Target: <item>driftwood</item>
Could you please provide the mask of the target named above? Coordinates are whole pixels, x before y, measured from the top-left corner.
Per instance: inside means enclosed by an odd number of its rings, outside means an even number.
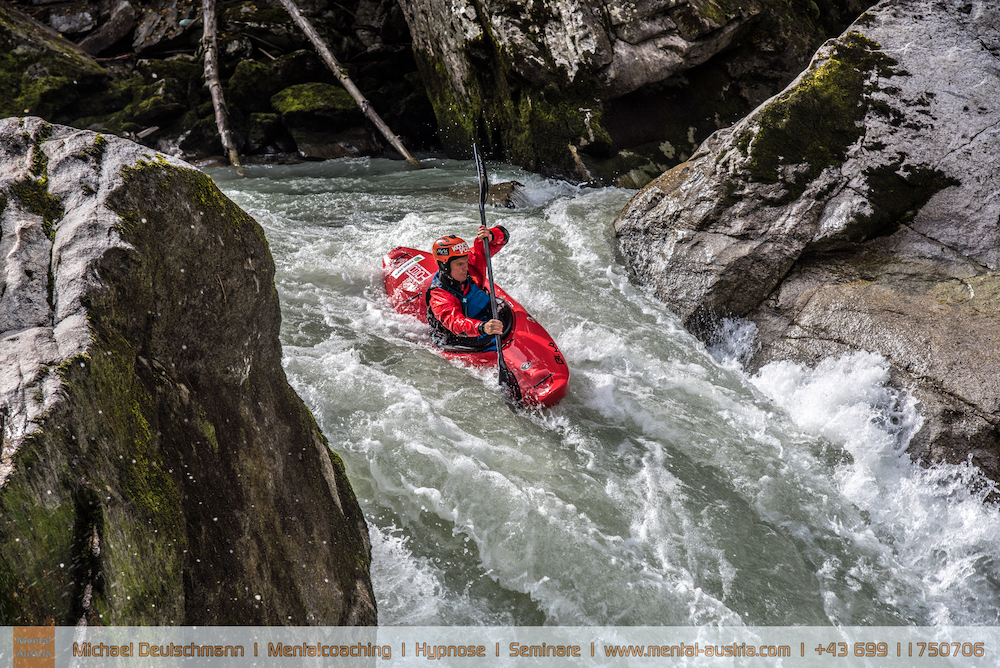
[[[215,0],[202,0],[204,31],[202,41],[204,53],[205,78],[211,94],[217,126],[220,134],[223,147],[228,156],[231,165],[237,168],[238,173],[243,177],[243,171],[239,156],[234,143],[228,120],[228,114],[216,64],[217,54]]]
[[[377,128],[402,157],[413,166],[420,168],[421,164],[411,156],[400,140],[382,120],[353,82],[310,23],[300,12],[292,0],[281,0],[283,4],[296,23],[314,45],[320,55],[344,87],[356,102],[365,115]]]

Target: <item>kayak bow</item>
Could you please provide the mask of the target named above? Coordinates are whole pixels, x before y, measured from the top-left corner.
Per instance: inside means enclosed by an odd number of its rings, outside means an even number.
[[[569,369],[557,345],[544,328],[518,303],[497,286],[495,290],[498,301],[506,303],[508,307],[500,310],[510,321],[505,323],[505,332],[502,343],[502,354],[508,370],[521,390],[523,405],[527,407],[545,407],[555,405],[567,394],[569,383]],[[383,269],[387,294],[392,305],[397,312],[414,316],[427,323],[427,308],[425,293],[437,269],[436,262],[431,254],[410,248],[397,247],[383,257]],[[476,368],[496,368],[498,356],[496,351],[481,351],[437,348],[445,358]]]

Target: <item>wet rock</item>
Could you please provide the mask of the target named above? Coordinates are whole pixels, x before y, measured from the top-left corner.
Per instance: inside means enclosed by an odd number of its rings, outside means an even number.
[[[375,604],[368,572],[370,556],[367,528],[340,461],[283,375],[278,334],[280,315],[268,245],[258,224],[221,194],[209,178],[184,163],[125,140],[49,124],[37,118],[0,120],[0,361],[0,413],[4,432],[0,460],[0,611],[12,624],[191,625],[375,624]]]
[[[328,132],[292,127],[289,132],[295,143],[296,151],[302,158],[310,160],[320,160],[380,155],[384,151],[384,146],[372,134],[369,130],[363,127],[357,127],[338,132]]]
[[[236,67],[226,86],[225,95],[228,104],[245,112],[269,112],[272,108],[270,100],[276,94],[288,85],[275,75],[272,68],[262,63],[246,60],[239,63]]]
[[[925,423],[909,443],[912,456],[927,461],[965,461],[969,456],[995,479],[1000,479],[1000,390],[994,369],[1000,354],[1000,303],[995,299],[1000,237],[1000,178],[992,167],[1000,113],[990,101],[1000,95],[997,9],[987,2],[946,5],[925,0],[905,7],[885,0],[864,15],[841,37],[822,46],[806,73],[744,120],[711,136],[689,161],[665,173],[637,194],[614,223],[623,251],[636,275],[649,282],[691,330],[707,339],[723,318],[747,318],[758,327],[757,347],[749,363],[751,370],[777,358],[811,362],[859,349],[879,353],[890,362],[894,383],[918,398]]]
[[[384,148],[363,125],[365,118],[349,93],[341,87],[335,85],[315,82],[290,87],[280,91],[271,98],[271,106],[280,114],[283,124],[294,139],[299,153],[306,159],[330,159],[342,157],[355,157],[380,154]]]
[[[272,105],[290,128],[306,128],[318,130],[330,129],[337,130],[359,123],[363,118],[360,110],[351,96],[344,88],[325,83],[311,83],[286,88],[274,95],[271,100]]]
[[[51,12],[49,19],[49,25],[55,30],[60,33],[69,35],[88,32],[97,26],[96,18],[91,12],[84,9],[79,9],[71,8],[61,12]]]
[[[112,6],[110,18],[106,21],[95,31],[79,43],[79,48],[92,55],[99,55],[122,40],[135,29],[140,12],[129,0],[120,0]]]
[[[418,63],[438,120],[442,142],[455,157],[469,156],[473,141],[526,168],[577,181],[611,183],[621,174],[637,167],[635,160],[616,161],[617,150],[685,135],[695,126],[699,141],[711,131],[735,120],[798,74],[825,34],[814,5],[763,1],[713,3],[654,0],[643,2],[547,2],[522,3],[491,0],[482,5],[466,2],[401,0],[400,4],[410,28]],[[637,91],[654,92],[665,86],[686,87],[710,99],[694,118],[668,119],[665,124],[639,114],[616,133],[609,102]],[[737,79],[756,81],[766,93],[738,86]],[[676,164],[676,159],[660,155],[644,161]],[[712,70],[697,70],[712,58],[723,62]],[[637,137],[629,128],[639,124],[645,136]]]
[[[487,198],[487,205],[505,208],[515,208],[527,206],[529,202],[524,189],[524,185],[516,181],[507,181],[491,184]],[[479,198],[479,185],[461,185],[453,188],[448,192],[458,201],[474,204],[478,204]]]
[[[252,113],[250,119],[245,151],[251,155],[269,155],[292,154],[297,152],[297,147],[294,139],[285,127],[278,114],[268,113]]]
[[[159,0],[146,6],[136,22],[132,45],[136,53],[140,53],[151,48],[180,37],[198,14],[200,3],[196,3],[191,0]]]

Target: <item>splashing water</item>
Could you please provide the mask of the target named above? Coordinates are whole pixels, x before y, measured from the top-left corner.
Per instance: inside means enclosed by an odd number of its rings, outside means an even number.
[[[474,164],[431,160],[427,170],[409,170],[401,162],[363,159],[248,169],[245,180],[224,169],[211,172],[222,189],[264,226],[277,264],[285,369],[344,463],[370,525],[376,595],[383,625],[827,625],[986,625],[1000,622],[1000,575],[992,548],[1000,537],[1000,514],[983,500],[978,470],[968,465],[921,469],[902,452],[921,419],[912,398],[888,387],[887,362],[875,355],[855,354],[810,368],[775,362],[751,377],[739,367],[753,341],[753,331],[735,321],[710,351],[684,331],[672,313],[629,277],[618,256],[610,225],[632,191],[578,188],[505,167],[490,167],[490,182],[516,179],[525,185],[520,209],[489,208],[488,220],[511,231],[511,243],[493,260],[496,277],[556,338],[573,372],[569,396],[556,408],[514,416],[505,406],[494,377],[447,361],[432,350],[426,326],[392,311],[384,294],[379,259],[395,245],[425,248],[442,233],[473,237],[478,221]]]

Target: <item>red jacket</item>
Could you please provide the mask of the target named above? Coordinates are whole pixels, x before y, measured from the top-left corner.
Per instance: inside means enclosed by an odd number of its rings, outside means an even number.
[[[459,298],[443,289],[430,289],[430,308],[435,318],[450,331],[461,336],[477,337],[483,334],[479,329],[481,321],[466,317],[463,312]],[[469,278],[484,290],[489,291],[486,260],[481,240],[474,240],[468,257],[469,263]],[[489,230],[493,235],[493,241],[489,243],[491,257],[505,246],[509,236],[503,227],[494,227]],[[468,285],[462,284],[461,288],[462,294],[467,294],[469,289]]]

